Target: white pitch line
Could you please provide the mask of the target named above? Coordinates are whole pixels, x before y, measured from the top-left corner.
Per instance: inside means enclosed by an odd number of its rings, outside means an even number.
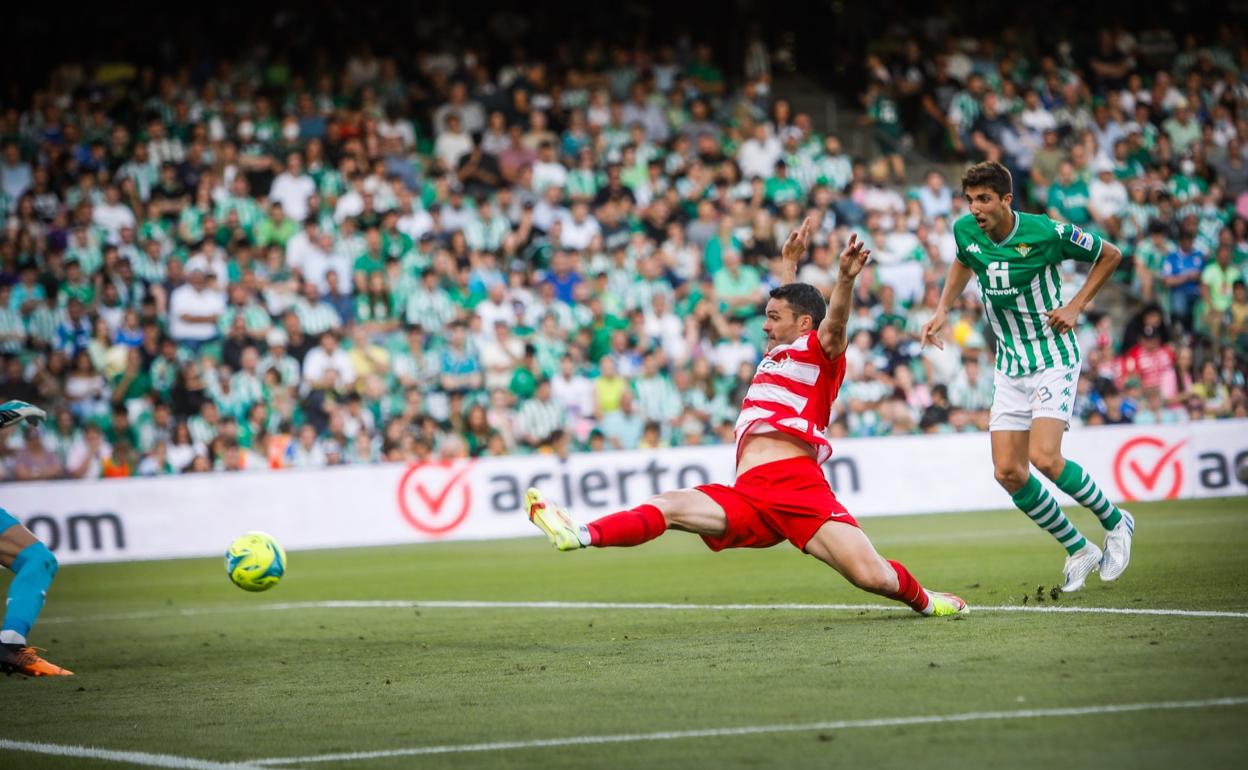
[[[971,712],[955,714],[830,721],[802,724],[778,724],[630,734],[577,736],[564,738],[416,747],[411,748],[251,760],[253,765],[266,766],[351,761],[421,755],[498,751],[575,746],[799,732],[842,730],[864,728],[958,723],[991,720],[1007,720],[1111,714],[1136,712],[1237,706],[1248,704],[1248,697],[1226,697],[1202,700],[1158,702],[1008,711]]]
[[[51,624],[86,622],[110,622],[251,612],[307,610],[312,609],[498,609],[708,611],[884,611],[911,612],[901,604],[810,604],[790,603],[768,604],[693,604],[671,603],[525,601],[417,600],[331,600],[327,601],[227,605],[75,617],[69,616],[44,618],[40,623]],[[1151,608],[1086,607],[1071,605],[972,605],[972,612],[1056,613],[1248,619],[1248,612]]]
[[[140,752],[110,750],[85,746],[54,744],[0,739],[0,751],[10,751],[118,762],[134,766],[143,766],[165,768],[172,768],[176,770],[260,770],[256,765],[245,763],[226,763],[171,755]]]

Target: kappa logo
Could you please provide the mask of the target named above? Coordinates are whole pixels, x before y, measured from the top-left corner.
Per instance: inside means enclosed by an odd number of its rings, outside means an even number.
[[[1065,231],[1065,225],[1062,223],[1056,223],[1055,221],[1054,226],[1056,231],[1059,238],[1064,237]]]
[[[1028,246],[1027,244],[1023,243],[1015,247],[1015,249],[1021,257],[1025,258],[1032,251],[1032,247]]]
[[[967,253],[980,254],[981,250],[978,244],[973,243],[968,245],[965,250]]]

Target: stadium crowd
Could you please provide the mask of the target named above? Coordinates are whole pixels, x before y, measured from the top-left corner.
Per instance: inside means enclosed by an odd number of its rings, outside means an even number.
[[[777,279],[778,244],[811,211],[822,224],[799,278],[827,290],[835,278],[834,257],[850,231],[860,232],[876,256],[856,294],[847,377],[830,429],[835,437],[985,430],[992,393],[993,343],[974,284],[958,308],[943,352],[916,343],[955,249],[950,224],[965,211],[956,180],[934,170],[913,187],[904,183],[913,148],[952,163],[997,158],[1015,173],[1015,205],[1101,232],[1128,256],[1112,290],[1084,319],[1078,423],[1170,422],[1247,416],[1248,308],[1248,51],[1241,31],[1225,25],[1203,39],[1114,28],[1034,54],[1015,38],[900,37],[882,41],[866,59],[862,123],[875,145],[860,158],[772,93],[771,56],[761,38],[750,39],[744,62],[727,67],[704,44],[635,48],[588,43],[578,56],[555,62],[521,58],[491,66],[473,49],[393,57],[360,48],[339,64],[300,68],[281,58],[223,59],[213,70],[65,64],[25,103],[5,103],[0,118],[0,356],[0,396],[44,405],[50,422],[10,437],[0,451],[0,479],[94,478],[732,442],[732,423],[763,347],[760,308]]]

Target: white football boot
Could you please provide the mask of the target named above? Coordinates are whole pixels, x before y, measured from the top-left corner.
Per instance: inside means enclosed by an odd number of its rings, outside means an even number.
[[[1099,568],[1102,558],[1102,550],[1088,541],[1084,547],[1075,553],[1068,556],[1063,569],[1064,583],[1061,590],[1068,593],[1076,591],[1082,588],[1087,578],[1091,573]]]
[[[1100,579],[1107,582],[1115,580],[1124,572],[1130,561],[1132,542],[1134,531],[1134,517],[1124,509],[1120,509],[1122,515],[1120,520],[1114,528],[1106,534],[1104,545],[1104,555],[1099,567]]]

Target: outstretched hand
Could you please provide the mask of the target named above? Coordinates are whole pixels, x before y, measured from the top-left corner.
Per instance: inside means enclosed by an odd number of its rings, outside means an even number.
[[[799,227],[792,230],[782,247],[782,258],[795,263],[803,256],[809,244],[810,239],[816,228],[816,217],[812,214],[807,217]]]
[[[851,279],[855,279],[865,266],[871,255],[871,251],[865,247],[865,242],[858,240],[856,233],[851,233],[847,244],[841,253],[839,259],[839,267],[841,276]]]
[[[0,431],[20,424],[24,421],[33,426],[37,426],[47,419],[46,412],[42,409],[26,402],[17,399],[0,404]]]
[[[940,335],[941,330],[943,329],[946,322],[946,314],[943,309],[937,311],[922,327],[920,334],[921,342],[921,348],[926,348],[929,344],[941,350],[944,350],[944,343]]]

